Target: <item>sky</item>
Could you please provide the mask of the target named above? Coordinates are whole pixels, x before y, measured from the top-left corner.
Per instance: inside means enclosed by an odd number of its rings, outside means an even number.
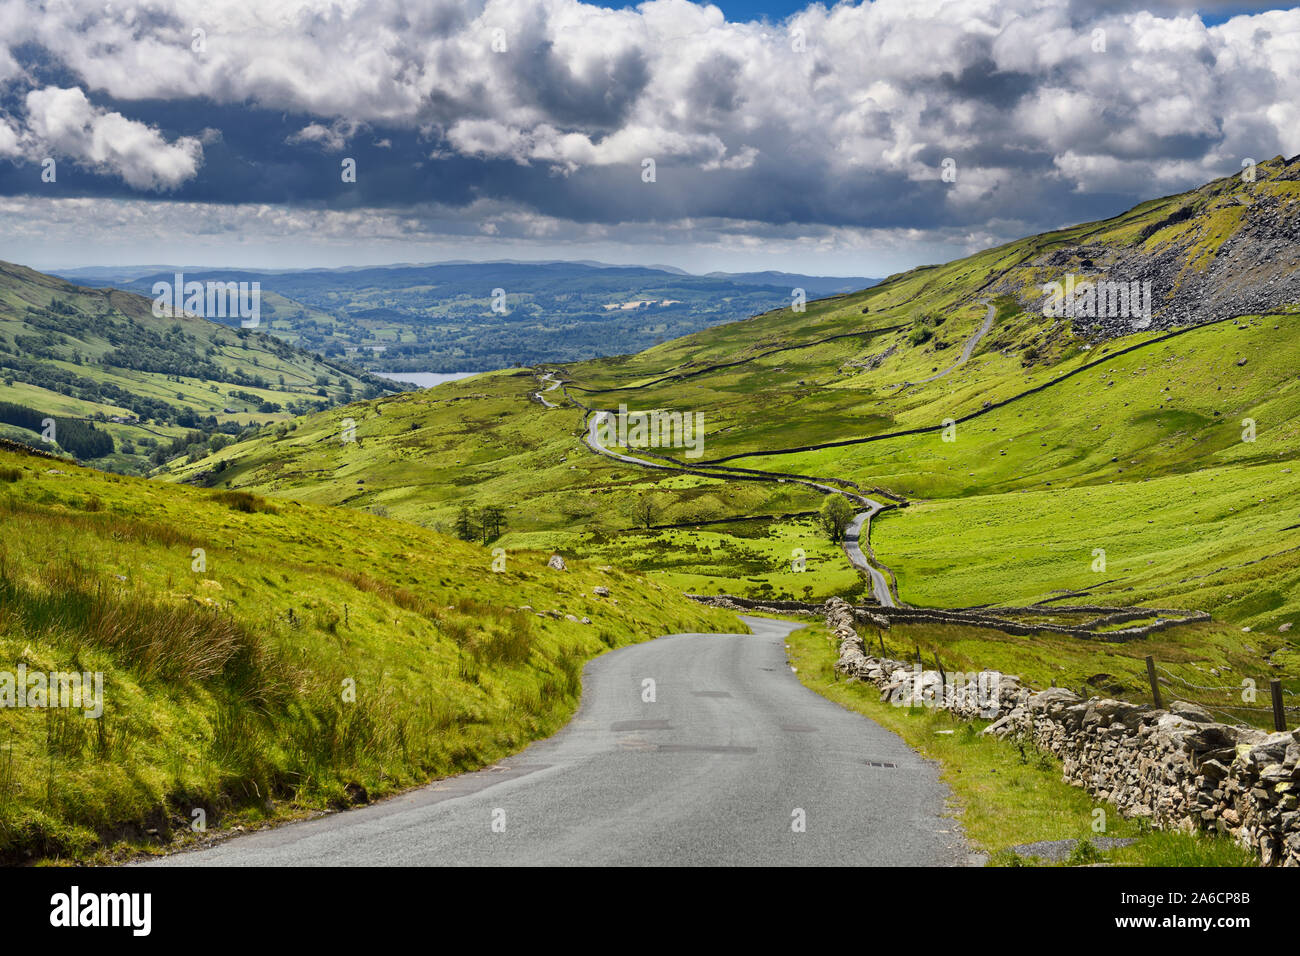
[[[949,259],[1039,231],[1116,214],[1137,203],[1238,172],[1244,161],[1300,152],[1300,9],[1270,5],[1170,0],[903,0],[802,4],[785,0],[590,4],[572,0],[65,0],[55,3],[0,1],[0,258],[48,270],[88,265],[171,264],[284,268],[471,259],[578,259],[672,265],[692,272],[761,270],[874,277]]]

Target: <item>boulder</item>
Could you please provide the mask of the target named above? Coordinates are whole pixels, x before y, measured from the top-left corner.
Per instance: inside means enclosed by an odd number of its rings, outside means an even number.
[[[1191,702],[1176,700],[1170,704],[1169,709],[1171,713],[1196,723],[1207,724],[1215,723],[1213,716],[1203,708]]]
[[[558,554],[552,554],[547,564],[548,568],[562,571],[567,569],[564,559]]]

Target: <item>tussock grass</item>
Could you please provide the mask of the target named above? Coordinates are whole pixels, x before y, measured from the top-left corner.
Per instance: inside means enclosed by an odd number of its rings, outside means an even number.
[[[492,573],[490,551],[410,525],[354,512],[278,501],[272,521],[201,490],[65,467],[15,484],[0,499],[0,670],[103,672],[104,716],[88,720],[80,710],[0,709],[0,863],[52,859],[106,860],[111,846],[152,846],[189,832],[195,809],[204,809],[209,828],[361,803],[437,777],[484,766],[559,728],[577,704],[584,661],[609,648],[665,632],[736,629],[733,616],[694,604],[630,574],[590,569],[575,559],[565,573],[545,569],[546,553],[512,552],[510,572]],[[618,593],[618,605],[592,596],[598,583]],[[206,549],[206,571],[192,571],[191,550]],[[562,611],[593,618],[591,626],[570,623]],[[103,503],[91,513],[81,506],[91,496]]]
[[[26,578],[15,574],[14,560],[0,549],[0,605],[6,626],[19,628],[38,640],[70,636],[75,654],[84,644],[107,651],[143,676],[170,681],[205,680],[219,676],[259,700],[265,700],[280,682],[262,640],[237,621],[210,608],[188,603],[168,603],[113,588],[71,559],[61,559],[31,570]]]
[[[234,510],[246,513],[268,513],[273,514],[278,512],[278,508],[266,499],[246,491],[232,490],[226,490],[213,493],[213,499],[229,506]]]

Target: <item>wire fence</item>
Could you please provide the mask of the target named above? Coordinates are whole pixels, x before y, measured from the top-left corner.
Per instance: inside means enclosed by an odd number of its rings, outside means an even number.
[[[1224,718],[1224,722],[1243,727],[1251,726],[1240,719],[1238,714],[1271,714],[1275,726],[1287,726],[1286,714],[1300,714],[1300,705],[1261,706],[1247,702],[1260,693],[1258,682],[1251,679],[1243,679],[1242,683],[1234,685],[1208,685],[1194,683],[1163,666],[1152,662],[1152,672],[1158,671],[1163,676],[1156,679],[1179,691],[1180,698],[1203,708],[1212,714]],[[1216,693],[1239,698],[1240,703],[1200,698],[1185,693],[1184,688],[1205,693]],[[1296,698],[1296,693],[1285,688],[1279,688],[1281,694]]]

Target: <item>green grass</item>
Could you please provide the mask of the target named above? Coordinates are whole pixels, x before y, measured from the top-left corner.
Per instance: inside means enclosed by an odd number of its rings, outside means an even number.
[[[1094,801],[1084,790],[1063,782],[1060,762],[1051,755],[977,733],[988,723],[960,721],[944,711],[922,708],[900,708],[879,700],[879,691],[872,685],[842,680],[834,671],[835,650],[823,624],[815,624],[790,634],[788,656],[802,684],[840,705],[868,717],[900,736],[910,746],[942,765],[941,776],[950,788],[957,805],[957,816],[970,843],[988,855],[991,865],[1032,865],[1036,862],[1009,852],[1012,847],[1048,840],[1080,839],[1072,864],[1102,861],[1117,865],[1158,866],[1254,866],[1251,856],[1224,838],[1152,831],[1138,822],[1123,818],[1112,806]],[[1137,842],[1121,849],[1090,853],[1081,843],[1098,835],[1133,839]],[[1104,832],[1094,830],[1097,809],[1103,810]]]
[[[145,830],[184,831],[195,808],[205,808],[210,823],[281,816],[373,798],[444,775],[480,767],[560,728],[576,706],[584,660],[613,647],[671,632],[738,630],[735,616],[696,604],[636,574],[596,568],[571,555],[565,573],[545,568],[548,552],[508,550],[506,572],[493,573],[491,550],[370,514],[120,477],[21,455],[1,453],[5,482],[0,487],[0,669],[103,671],[104,715],[96,721],[64,710],[0,709],[0,859],[88,858],[121,840],[149,844]],[[196,571],[195,548],[204,550],[204,569]],[[593,595],[597,584],[610,588],[609,599]]]
[[[1040,283],[1068,268],[1045,260],[1070,249],[1068,269],[1086,270],[1079,245],[1177,255],[1190,272],[1236,228],[1239,200],[1275,199],[1288,217],[1300,192],[1270,161],[1256,185],[1229,177],[1182,195],[1153,200],[1114,218],[1026,238],[940,266],[913,269],[866,290],[719,326],[639,352],[561,368],[576,397],[597,407],[699,411],[706,422],[704,460],[742,453],[729,465],[853,481],[904,495],[910,502],[873,522],[874,553],[897,575],[902,600],[918,605],[1024,604],[1087,588],[1078,602],[1207,610],[1215,623],[1181,628],[1126,647],[1039,638],[1010,643],[996,632],[915,634],[921,642],[948,645],[979,667],[1004,662],[1024,674],[1142,690],[1133,666],[1145,649],[1183,680],[1216,687],[1279,676],[1295,691],[1300,657],[1294,633],[1280,630],[1300,612],[1300,551],[1291,551],[1300,427],[1300,349],[1294,305],[1165,337],[1150,331],[1106,342],[1040,313]],[[822,497],[798,485],[667,474],[618,464],[594,455],[582,444],[581,414],[571,405],[549,411],[528,400],[537,379],[525,369],[484,375],[435,389],[310,416],[289,436],[266,432],[169,474],[190,481],[221,463],[221,485],[308,502],[383,509],[396,517],[448,530],[461,505],[506,507],[508,546],[557,550],[640,571],[673,589],[763,597],[861,596],[864,581],[807,519],[758,517],[816,510]],[[997,308],[993,328],[964,366],[935,382],[901,387],[949,366],[986,314],[985,299]],[[336,439],[343,415],[357,418],[359,442],[344,448]],[[655,501],[662,529],[642,529],[636,504]],[[867,437],[879,440],[777,455],[771,450]],[[938,431],[944,420],[966,417],[950,443]],[[790,569],[796,548],[807,555],[807,572]],[[1106,571],[1092,571],[1097,549],[1106,551]],[[1255,422],[1254,441],[1243,441],[1244,419]],[[918,326],[932,332],[922,343],[908,340]],[[1196,214],[1173,223],[1171,215],[1187,208]]]
[[[287,420],[296,411],[332,406],[360,395],[371,396],[402,388],[357,371],[336,367],[265,334],[275,315],[274,296],[267,297],[265,328],[251,331],[223,326],[194,316],[155,318],[151,299],[113,290],[80,287],[20,266],[0,262],[0,401],[15,402],[47,415],[97,419],[119,446],[129,442],[133,450],[96,460],[97,465],[138,473],[146,470],[151,441],[168,444],[191,428],[176,421],[184,414],[247,426]],[[264,401],[281,407],[281,411],[259,411]],[[105,422],[112,417],[139,419],[128,423]],[[27,434],[28,442],[40,442],[39,435]],[[70,375],[76,383],[55,381]],[[123,355],[140,367],[123,364]]]

